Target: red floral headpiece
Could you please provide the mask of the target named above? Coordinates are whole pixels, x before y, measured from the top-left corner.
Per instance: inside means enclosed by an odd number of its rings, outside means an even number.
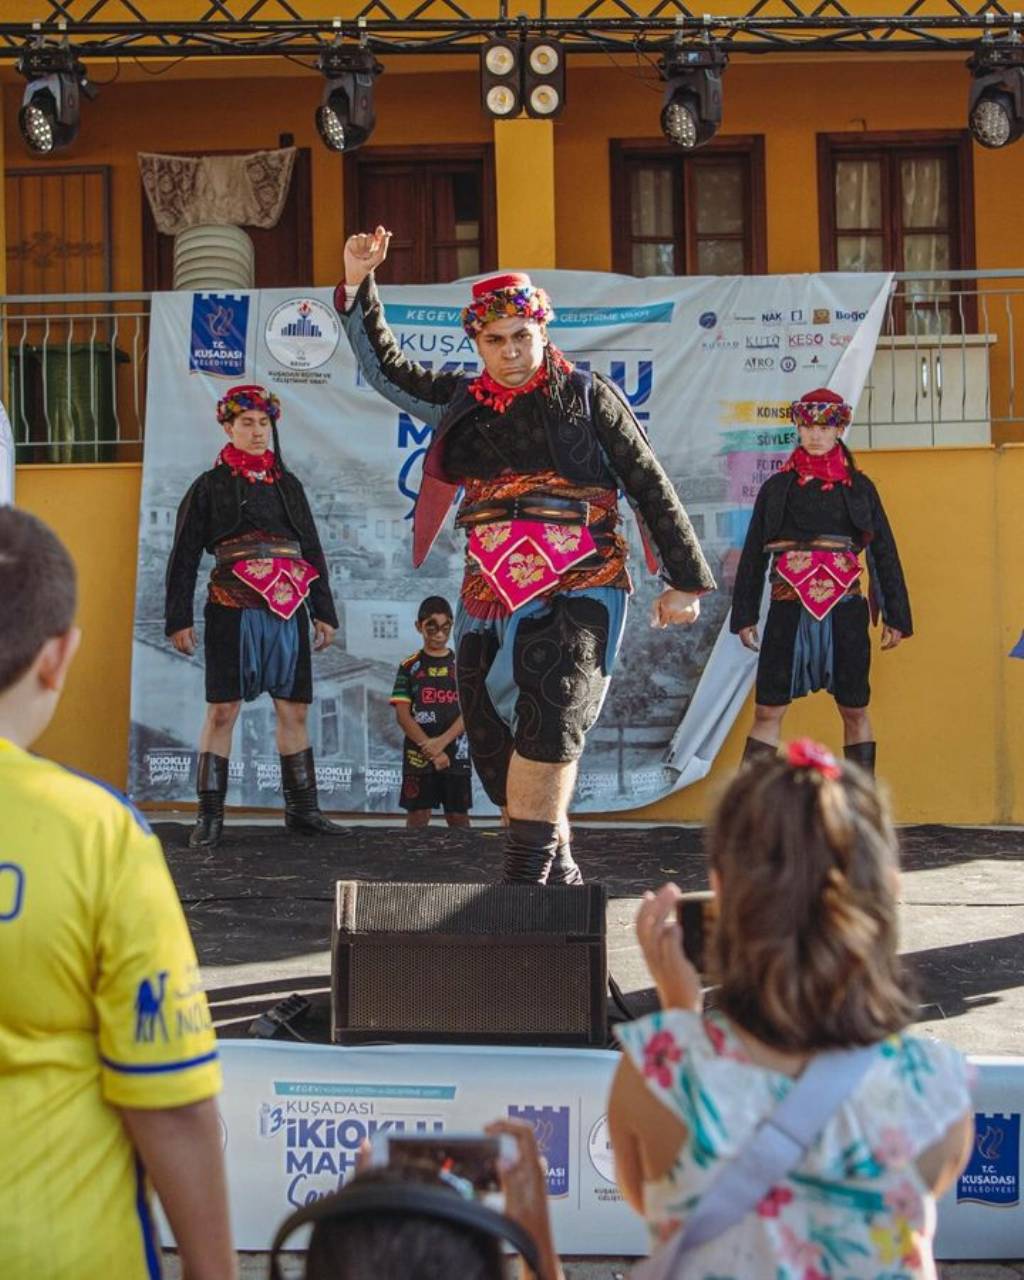
[[[837,393],[827,388],[819,388],[809,392],[790,405],[790,413],[793,423],[798,426],[820,426],[837,427],[841,432],[849,425],[852,418],[852,407]]]
[[[472,302],[462,310],[462,323],[466,334],[475,338],[487,324],[497,320],[518,316],[544,325],[550,322],[554,314],[548,295],[542,288],[534,285],[526,273],[505,273],[476,282],[472,288]]]
[[[825,746],[809,738],[802,738],[789,743],[786,755],[787,762],[793,769],[810,769],[829,779],[838,779],[841,775],[841,769],[837,760]]]
[[[278,397],[261,386],[253,384],[233,386],[217,404],[217,419],[220,424],[227,424],[244,411],[264,412],[275,424],[281,416],[281,406]]]

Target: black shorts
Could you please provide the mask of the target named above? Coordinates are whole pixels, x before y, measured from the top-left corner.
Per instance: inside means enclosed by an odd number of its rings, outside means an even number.
[[[404,773],[399,805],[407,811],[433,810],[442,807],[445,814],[464,814],[470,811],[472,804],[471,774],[466,770],[453,771],[449,768],[441,771],[433,770],[422,773]]]
[[[518,626],[512,648],[512,668],[516,690],[514,735],[491,700],[485,681],[500,649],[493,633],[468,631],[462,636],[457,655],[457,673],[460,703],[473,765],[491,801],[502,807],[506,802],[507,773],[512,752],[528,760],[546,763],[570,763],[579,759],[584,750],[586,734],[597,720],[610,681],[604,670],[610,626],[608,609],[599,600],[579,594],[554,595],[549,612],[524,619]]]
[[[831,693],[839,705],[852,708],[867,707],[870,700],[869,674],[871,658],[868,603],[863,597],[858,596],[838,603],[829,616],[832,630],[833,676]],[[762,637],[757,671],[755,700],[759,705],[782,706],[791,703],[796,639],[803,607],[798,601],[778,600],[771,602]]]

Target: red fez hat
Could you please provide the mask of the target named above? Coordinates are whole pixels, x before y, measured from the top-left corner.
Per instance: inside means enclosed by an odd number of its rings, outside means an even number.
[[[801,402],[812,403],[822,403],[841,404],[845,403],[843,397],[834,391],[828,388],[819,388],[808,392],[799,398]]]
[[[532,283],[528,274],[524,273],[505,273],[489,277],[473,284],[472,289],[472,297],[476,299],[501,289],[532,289]]]

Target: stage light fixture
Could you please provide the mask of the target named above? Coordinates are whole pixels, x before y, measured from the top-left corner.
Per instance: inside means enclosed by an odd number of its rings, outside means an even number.
[[[316,125],[321,138],[327,148],[338,153],[348,153],[363,145],[369,138],[375,126],[374,81],[383,69],[367,48],[343,49],[332,46],[320,54],[319,68],[326,80],[320,106],[316,110]]]
[[[528,115],[535,118],[552,118],[561,113],[565,104],[565,60],[563,48],[558,42],[542,38],[526,40],[523,97]]]
[[[967,63],[972,75],[968,111],[969,128],[976,141],[988,148],[1001,148],[1019,139],[1024,131],[1024,47],[1018,37],[1009,40],[986,42]]]
[[[95,98],[97,92],[89,83],[84,68],[68,46],[40,45],[26,51],[18,61],[18,71],[28,80],[18,116],[19,130],[28,149],[38,155],[48,155],[73,143],[79,131],[81,95]]]
[[[484,110],[494,118],[509,119],[519,115],[522,110],[522,68],[521,47],[518,40],[495,37],[481,47],[481,96]]]
[[[691,150],[705,144],[715,135],[722,120],[722,91],[721,78],[728,61],[728,55],[715,45],[709,43],[691,46],[677,45],[665,53],[661,69],[666,86],[661,117],[661,128],[666,137],[681,148]]]

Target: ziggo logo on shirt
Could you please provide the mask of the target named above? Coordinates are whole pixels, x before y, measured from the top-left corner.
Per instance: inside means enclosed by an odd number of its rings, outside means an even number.
[[[458,695],[456,690],[435,689],[427,687],[420,690],[418,695],[419,701],[425,704],[437,703],[442,704],[453,704],[458,702]]]
[[[7,922],[16,918],[20,913],[24,904],[25,875],[22,867],[14,863],[0,863],[0,923]]]

